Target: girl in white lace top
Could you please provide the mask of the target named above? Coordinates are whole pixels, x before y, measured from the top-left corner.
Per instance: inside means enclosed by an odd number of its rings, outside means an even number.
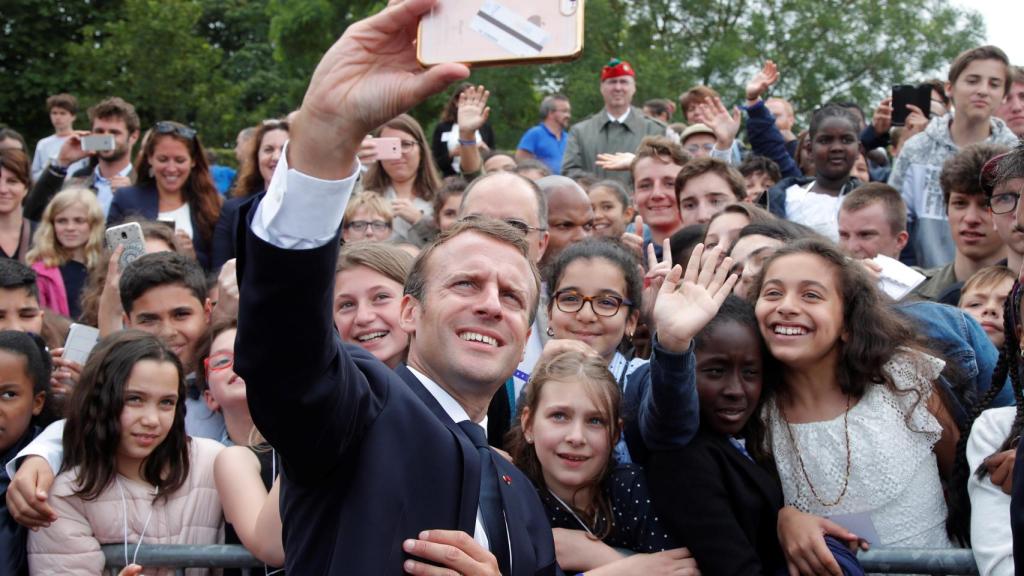
[[[939,471],[949,471],[958,434],[940,388],[934,384],[945,364],[919,347],[911,330],[889,310],[859,265],[850,261],[829,242],[809,238],[780,249],[764,264],[762,277],[755,283],[758,326],[774,359],[780,363],[780,380],[762,410],[763,437],[752,449],[765,451],[775,458],[787,506],[779,516],[780,539],[787,554],[787,560],[802,573],[822,573],[831,560],[820,534],[825,532],[850,541],[857,537],[840,526],[872,526],[877,535],[870,544],[880,547],[950,547],[944,527],[946,511]]]

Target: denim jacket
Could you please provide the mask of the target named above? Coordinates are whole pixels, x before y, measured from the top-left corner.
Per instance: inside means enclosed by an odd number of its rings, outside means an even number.
[[[953,407],[953,415],[960,424],[972,413],[974,408],[992,385],[992,374],[998,359],[998,352],[978,323],[958,308],[932,302],[915,302],[898,304],[897,309],[912,320],[922,333],[948,361],[954,364],[965,381],[970,384],[962,393],[954,392],[944,377],[940,382],[960,405]],[[1006,383],[994,399],[990,407],[1010,406],[1014,404],[1012,388]]]

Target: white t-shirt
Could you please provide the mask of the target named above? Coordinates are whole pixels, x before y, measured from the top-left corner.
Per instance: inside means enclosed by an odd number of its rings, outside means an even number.
[[[185,203],[180,207],[172,211],[162,212],[158,212],[158,220],[173,220],[175,224],[175,230],[183,230],[190,238],[194,237],[189,203]]]
[[[785,210],[787,220],[804,225],[829,238],[834,242],[838,242],[838,215],[841,204],[842,197],[810,192],[814,185],[813,181],[805,186],[793,185],[786,190]]]

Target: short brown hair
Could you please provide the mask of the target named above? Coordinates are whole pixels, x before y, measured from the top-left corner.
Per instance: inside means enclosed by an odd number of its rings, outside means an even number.
[[[78,101],[73,95],[65,93],[61,93],[47,97],[46,104],[46,108],[47,112],[51,111],[54,107],[64,109],[73,115],[77,114],[78,108]]]
[[[940,174],[939,181],[943,196],[943,205],[948,207],[950,196],[954,192],[971,196],[986,194],[980,183],[980,174],[985,163],[993,157],[1008,151],[1008,147],[1002,145],[987,143],[977,143],[966,147],[956,154],[945,161]]]
[[[0,151],[0,166],[14,175],[16,179],[30,189],[32,186],[31,179],[30,160],[24,151],[12,148]]]
[[[713,173],[725,180],[738,202],[746,199],[746,185],[744,177],[734,168],[722,161],[714,158],[705,157],[692,160],[682,167],[676,178],[675,186],[676,202],[679,202],[681,192],[689,180],[708,173]]]
[[[957,306],[963,306],[964,296],[971,290],[981,289],[995,286],[1000,283],[1007,280],[1013,282],[1017,280],[1017,275],[1011,269],[1006,266],[1000,265],[994,265],[980,269],[966,280],[961,289],[960,296]]]
[[[97,119],[118,118],[124,122],[129,135],[140,130],[140,120],[134,106],[119,97],[111,97],[101,101],[95,105],[88,109],[88,115],[91,123]]]
[[[1011,75],[1009,59],[1003,50],[993,45],[985,45],[967,50],[959,54],[951,64],[948,76],[948,83],[954,84],[969,64],[975,61],[982,60],[996,60],[1001,62],[1004,66],[1004,77],[1003,96],[1010,90]]]
[[[441,234],[421,251],[413,263],[404,287],[404,294],[411,296],[420,302],[424,303],[426,281],[429,274],[428,267],[430,259],[438,248],[459,235],[466,233],[475,233],[514,247],[528,263],[532,273],[534,289],[533,299],[529,304],[529,321],[532,325],[538,306],[541,283],[540,273],[529,255],[529,248],[523,232],[505,222],[490,218],[473,216],[461,219]]]
[[[684,114],[689,107],[710,100],[720,97],[719,93],[710,87],[703,85],[698,85],[681,94],[679,98],[681,108]]]
[[[1010,66],[1010,83],[1019,83],[1024,84],[1024,67],[1020,66]]]
[[[873,182],[860,186],[845,196],[841,204],[840,211],[854,212],[865,208],[874,203],[881,203],[893,235],[907,230],[907,210],[906,205],[900,193],[893,187],[881,182]]]
[[[631,180],[635,180],[635,167],[640,160],[653,157],[663,162],[683,166],[692,158],[682,147],[679,143],[666,136],[646,136],[641,142],[635,152],[635,156],[630,165]]]
[[[360,266],[368,268],[404,286],[413,264],[414,258],[411,254],[394,244],[379,242],[355,242],[346,244],[341,248],[336,265],[336,274]]]

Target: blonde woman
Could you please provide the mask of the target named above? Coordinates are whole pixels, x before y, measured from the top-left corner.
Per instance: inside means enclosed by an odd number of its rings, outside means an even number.
[[[104,217],[95,193],[85,188],[68,188],[55,195],[45,209],[33,238],[33,247],[26,256],[26,260],[38,275],[39,297],[42,306],[68,317],[77,318],[81,315],[81,295],[90,273],[102,260],[104,225]]]

